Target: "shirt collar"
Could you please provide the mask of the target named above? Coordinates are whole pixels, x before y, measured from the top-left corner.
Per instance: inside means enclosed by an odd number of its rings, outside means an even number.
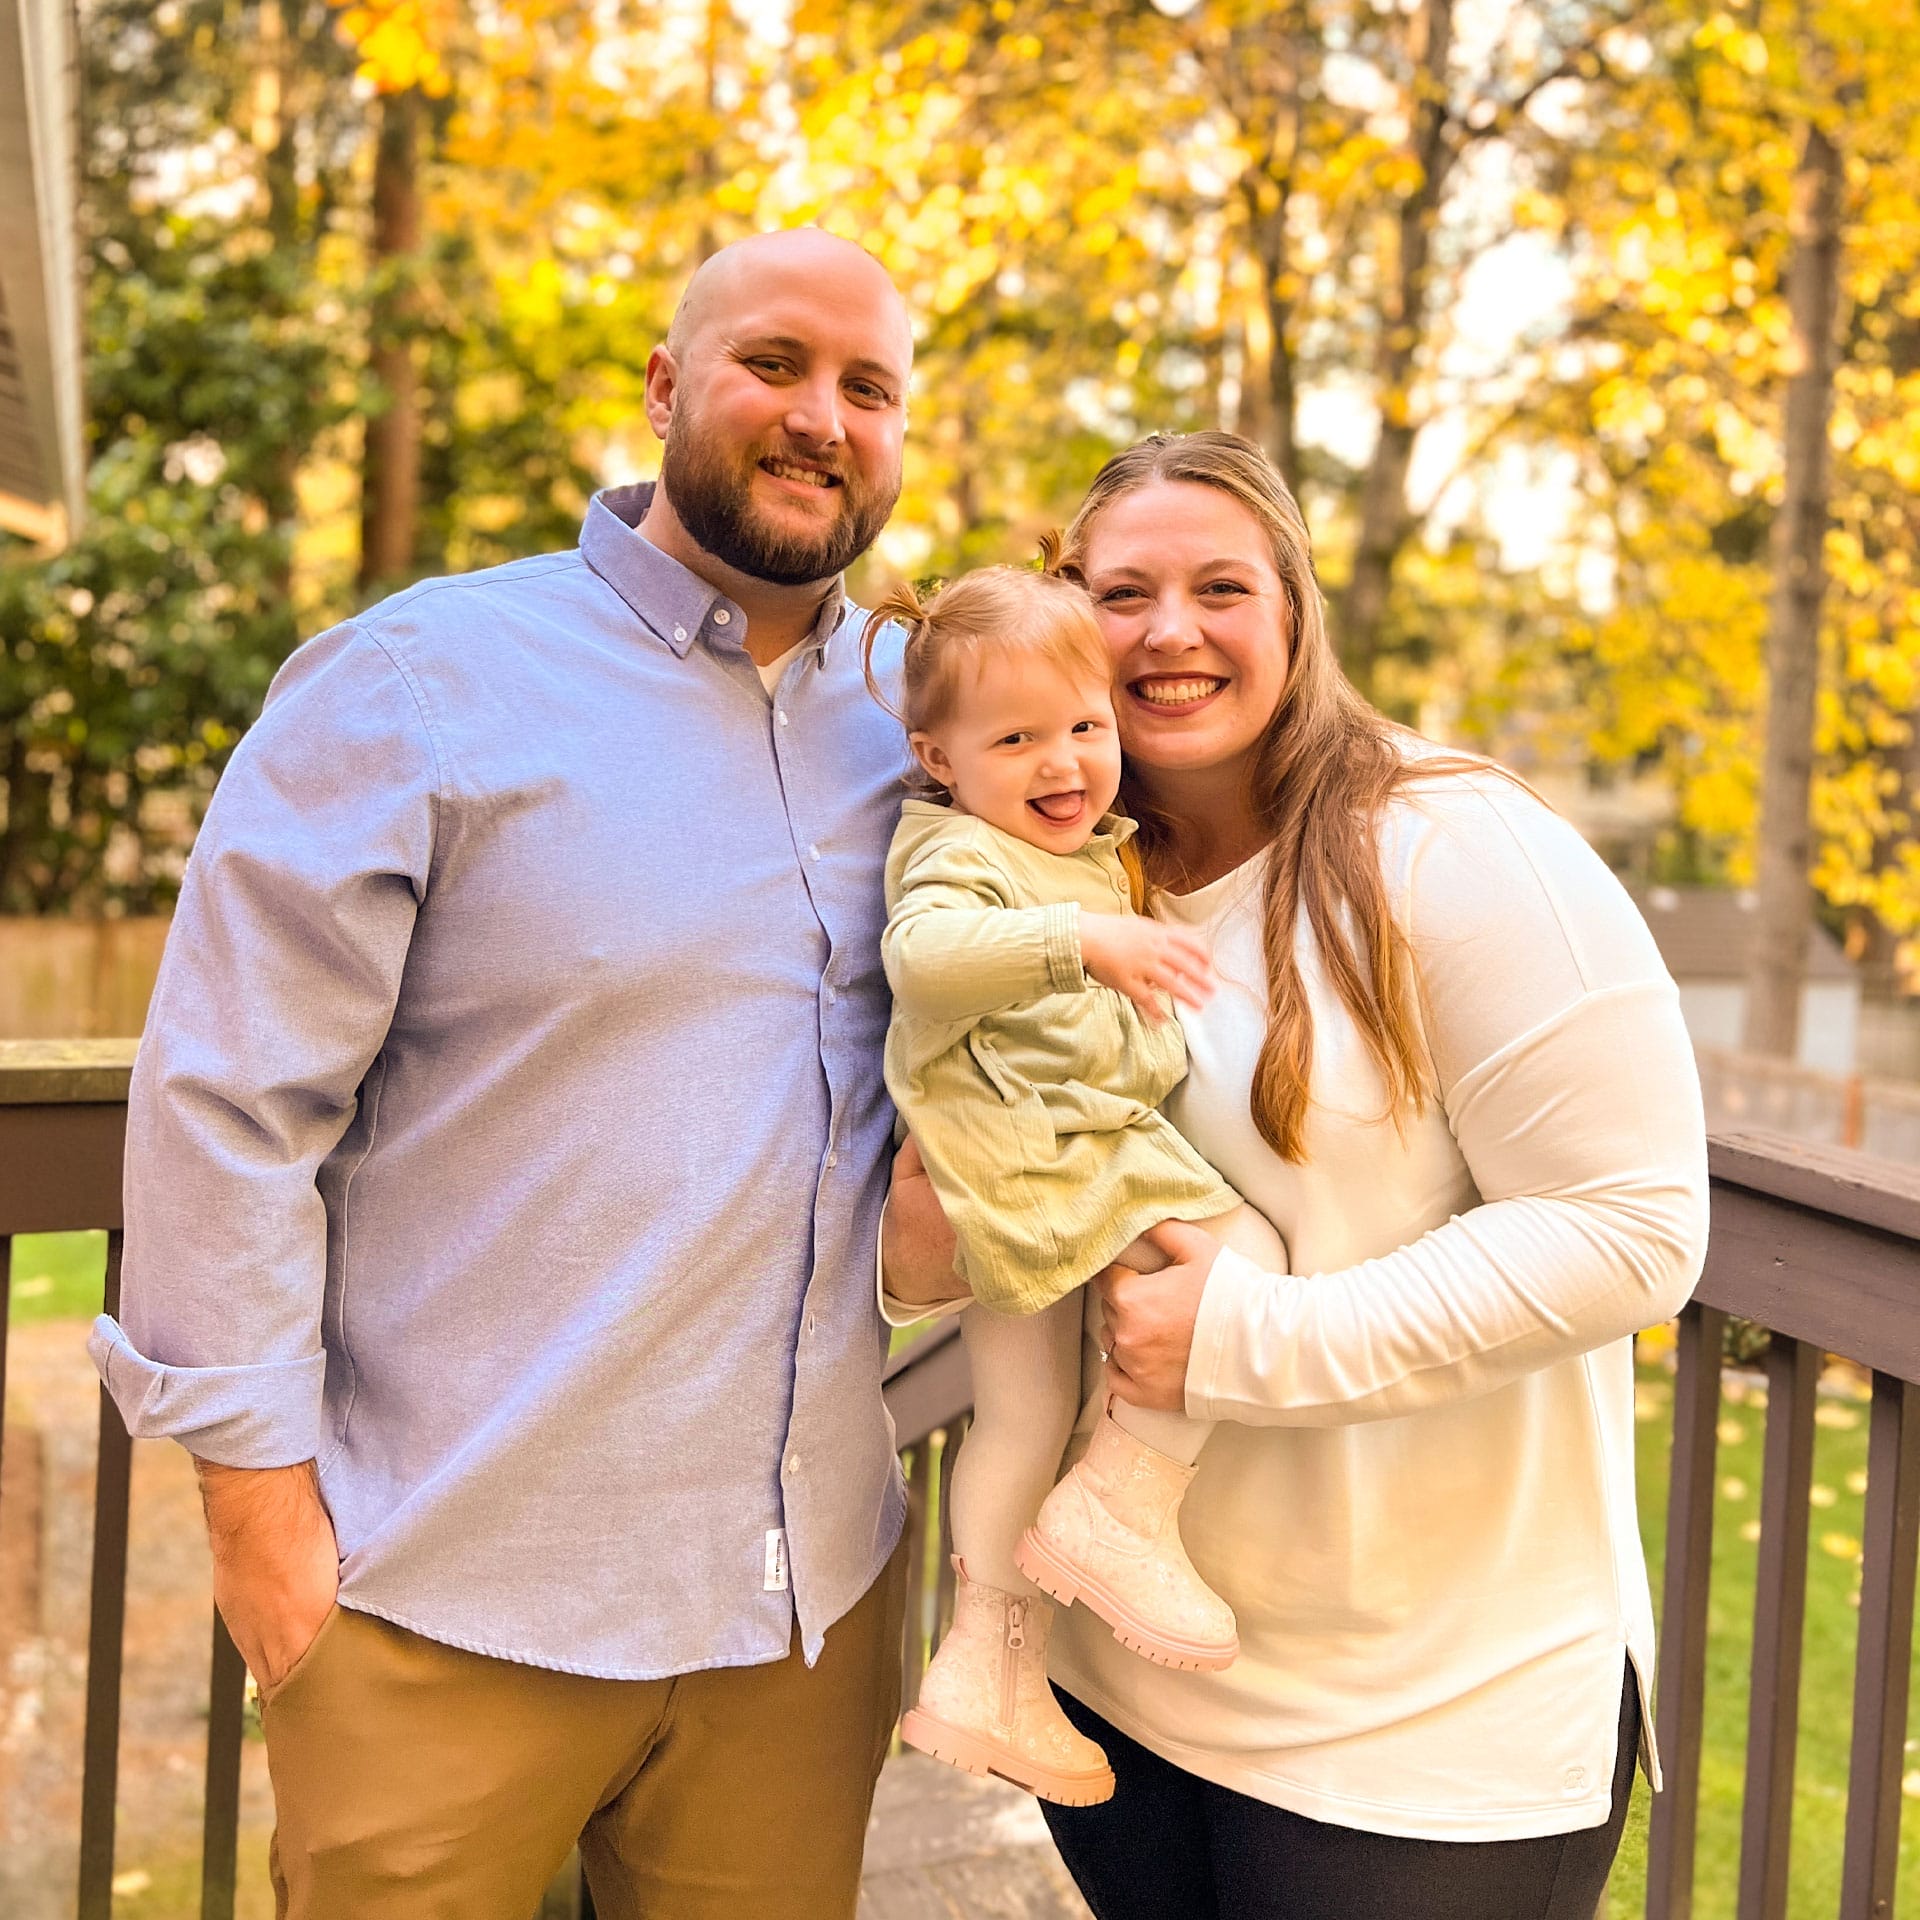
[[[582,529],[579,549],[590,568],[608,583],[646,627],[683,659],[696,638],[704,638],[713,646],[740,648],[746,625],[744,613],[725,594],[654,545],[637,531],[657,484],[647,482],[599,491],[591,500]],[[836,579],[802,647],[824,648],[848,612],[843,579]]]

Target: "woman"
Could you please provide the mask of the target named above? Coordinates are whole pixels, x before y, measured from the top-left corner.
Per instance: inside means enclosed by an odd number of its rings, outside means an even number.
[[[1088,1391],[1218,1421],[1181,1518],[1192,1561],[1239,1616],[1241,1656],[1223,1673],[1174,1673],[1136,1660],[1078,1607],[1061,1616],[1052,1671],[1075,1723],[1108,1750],[1119,1788],[1104,1807],[1046,1809],[1058,1846],[1100,1920],[1591,1919],[1617,1846],[1652,1678],[1652,1613],[1634,1514],[1632,1332],[1677,1311],[1698,1276],[1707,1222],[1699,1091],[1675,990],[1627,897],[1577,835],[1513,779],[1394,728],[1353,693],[1334,664],[1299,508],[1263,454],[1231,435],[1152,436],[1102,469],[1066,541],[1113,651],[1127,785],[1157,912],[1208,938],[1222,987],[1186,1024],[1191,1067],[1166,1109],[1185,1135],[1284,1235],[1295,1274],[1267,1274],[1190,1226],[1154,1230],[1173,1266],[1149,1278],[1110,1269]],[[936,1293],[939,1237],[915,1182],[902,1182],[888,1228],[891,1285]]]

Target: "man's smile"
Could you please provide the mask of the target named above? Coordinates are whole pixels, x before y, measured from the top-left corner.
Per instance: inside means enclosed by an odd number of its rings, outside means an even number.
[[[772,477],[812,493],[819,493],[843,486],[842,478],[830,468],[819,464],[782,457],[767,457],[758,462],[760,470]]]

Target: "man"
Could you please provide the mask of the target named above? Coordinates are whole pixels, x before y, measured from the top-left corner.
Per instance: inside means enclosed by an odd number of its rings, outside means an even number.
[[[647,369],[648,419],[666,443],[661,483],[598,495],[575,551],[416,587],[300,648],[228,769],[191,862],[130,1096],[125,1303],[94,1329],[94,1357],[132,1432],[180,1439],[201,1463],[220,1610],[259,1684],[278,1818],[274,1880],[282,1915],[525,1920],[577,1836],[603,1920],[851,1915],[870,1794],[897,1708],[902,1496],[878,1385],[883,1349],[871,1288],[891,1119],[882,1084],[881,872],[903,760],[897,725],[868,696],[840,572],[875,539],[896,500],[912,333],[886,273],[851,243],[808,229],[744,241],[702,267]]]

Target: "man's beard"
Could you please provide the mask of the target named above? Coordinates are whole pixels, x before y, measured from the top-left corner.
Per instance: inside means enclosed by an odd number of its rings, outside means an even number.
[[[676,517],[699,546],[742,574],[781,586],[801,585],[836,576],[870,547],[887,522],[900,491],[899,475],[875,487],[836,465],[840,510],[831,522],[807,532],[790,532],[770,526],[757,512],[751,496],[752,478],[765,449],[735,460],[693,420],[668,431],[660,480]]]

